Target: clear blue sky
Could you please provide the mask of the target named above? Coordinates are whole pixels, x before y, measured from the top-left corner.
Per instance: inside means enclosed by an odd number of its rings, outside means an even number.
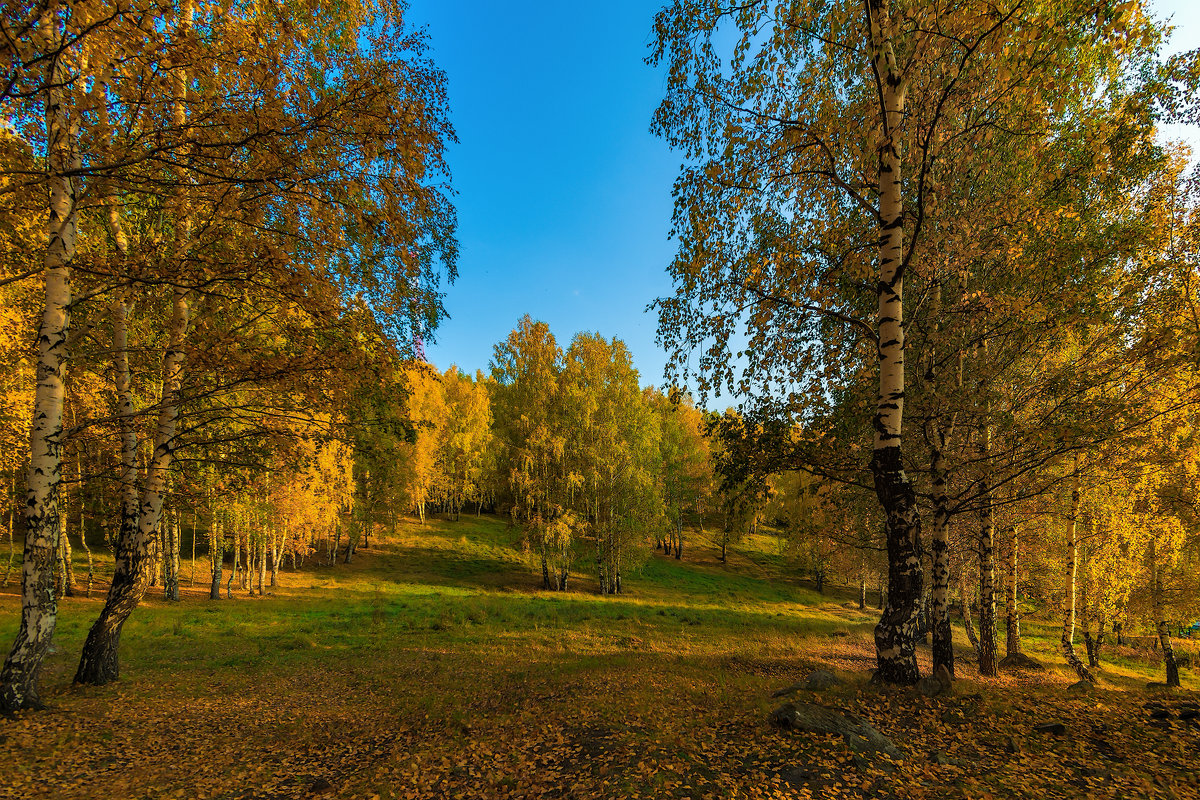
[[[468,371],[487,367],[494,344],[504,338],[524,313],[546,321],[564,346],[580,330],[620,336],[630,346],[644,383],[661,383],[665,356],[654,344],[656,317],[643,311],[654,298],[669,291],[671,186],[681,160],[649,132],[650,117],[663,93],[663,78],[644,62],[656,3],[631,0],[584,6],[559,0],[512,4],[478,1],[412,0],[410,21],[428,27],[435,60],[448,74],[451,111],[461,144],[450,151],[462,246],[459,281],[449,289],[446,304],[450,315],[427,350],[430,361],[443,368],[454,362]]]
[[[675,248],[668,239],[671,211],[671,185],[682,159],[649,133],[651,115],[663,93],[663,75],[644,63],[657,1],[619,0],[601,5],[545,0],[513,4],[476,0],[411,0],[410,23],[428,28],[435,60],[448,74],[450,104],[460,143],[450,151],[462,246],[459,280],[448,290],[446,305],[450,315],[427,350],[429,359],[443,369],[453,363],[469,371],[487,368],[494,344],[506,336],[523,313],[548,322],[564,346],[580,330],[620,336],[629,345],[644,383],[661,384],[665,355],[655,344],[656,317],[645,306],[671,289],[666,269]],[[1171,50],[1200,47],[1200,3],[1195,0],[1151,0],[1159,15],[1174,15],[1178,28]],[[1200,143],[1194,131],[1172,131],[1171,135]]]

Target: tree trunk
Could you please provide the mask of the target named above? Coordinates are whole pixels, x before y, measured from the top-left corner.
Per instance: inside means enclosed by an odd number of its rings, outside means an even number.
[[[980,616],[979,623],[979,676],[984,677],[994,677],[998,676],[996,649],[995,553],[995,532],[993,502],[993,491],[987,480],[986,466],[991,458],[991,447],[992,431],[989,418],[991,411],[990,403],[985,399],[982,405],[983,420],[978,446],[978,459],[984,472],[978,483],[978,493],[981,503],[977,544],[979,575]],[[986,340],[978,347],[982,362],[986,363],[988,349]]]
[[[931,443],[930,466],[933,509],[933,527],[930,546],[931,588],[928,626],[932,635],[932,667],[934,672],[944,666],[952,677],[955,671],[952,627],[950,613],[950,562],[949,558],[950,512],[947,491],[949,477],[945,462],[945,452],[948,445],[952,423],[948,426],[942,419],[933,418],[929,438]],[[926,380],[929,385],[937,386],[937,352],[931,348],[927,355]],[[934,300],[935,330],[941,331],[942,288],[940,283],[934,283]],[[960,389],[962,381],[962,354],[960,350],[957,382]]]
[[[1105,635],[1105,629],[1108,622],[1102,615],[1098,620],[1097,625],[1097,633],[1089,653],[1089,667],[1098,668],[1101,666],[1101,650]]]
[[[171,599],[175,601],[180,601],[180,590],[181,578],[180,559],[182,528],[181,516],[177,508],[173,513],[172,518],[173,533],[172,540],[172,570]]]
[[[181,532],[181,528],[178,510],[173,510],[169,518],[165,522],[169,534],[166,538],[169,549],[165,555],[164,562],[167,567],[167,574],[164,583],[165,598],[172,601],[180,601],[180,563],[179,559]]]
[[[980,649],[980,643],[975,631],[971,616],[970,603],[966,590],[967,581],[964,574],[960,574],[959,583],[959,596],[962,612],[964,628],[966,635],[978,659]]]
[[[265,588],[267,568],[266,563],[268,550],[265,532],[260,536],[258,558],[259,562],[258,579],[258,594],[260,597],[265,596]]]
[[[169,325],[169,343],[163,357],[163,375],[162,402],[155,433],[153,454],[149,463],[135,531],[122,529],[117,551],[117,561],[112,583],[102,611],[89,632],[75,677],[75,683],[102,685],[119,678],[118,648],[122,627],[144,595],[146,587],[147,558],[162,522],[163,502],[170,465],[177,445],[176,432],[179,413],[179,399],[185,354],[183,349],[189,322],[190,308],[186,290],[177,287],[173,293],[172,315]]]
[[[993,677],[998,676],[996,652],[996,617],[994,539],[994,524],[991,503],[991,491],[980,481],[980,488],[984,492],[982,501],[984,505],[980,512],[980,525],[978,539],[980,617],[979,622],[979,673],[981,677]]]
[[[150,553],[151,563],[149,568],[151,572],[149,586],[154,587],[158,586],[161,578],[162,568],[162,560],[164,548],[162,541],[162,532],[161,527],[154,532],[154,538],[150,545]]]
[[[258,564],[257,560],[258,552],[258,542],[255,537],[249,530],[245,541],[246,547],[246,560],[245,583],[244,587],[252,598],[255,594],[255,577],[258,571]]]
[[[239,551],[238,534],[235,526],[234,530],[232,548],[233,556],[233,560],[229,577],[226,583],[226,599],[233,599],[232,586],[237,576],[238,568]]]
[[[164,513],[160,524],[159,535],[159,572],[162,582],[164,599],[170,600],[171,592],[170,586],[171,550],[171,538],[173,534],[169,513]]]
[[[1061,641],[1061,647],[1067,663],[1073,668],[1080,680],[1095,682],[1087,668],[1077,656],[1073,643],[1075,620],[1075,607],[1078,543],[1078,519],[1080,508],[1079,458],[1075,457],[1075,474],[1072,490],[1068,530],[1067,569],[1064,606],[1065,610]]]
[[[231,575],[231,581],[237,581],[239,586],[242,586],[240,574],[241,570],[241,541],[242,535],[239,531],[238,527],[236,517],[234,521],[233,540],[233,561]]]
[[[939,442],[930,460],[932,469],[932,480],[934,491],[934,528],[929,547],[930,551],[932,594],[930,601],[929,624],[934,642],[931,647],[935,673],[938,667],[946,667],[950,675],[954,675],[954,634],[950,622],[950,523],[949,500],[946,496],[946,470],[941,449],[947,441],[939,427],[933,434]]]
[[[1015,525],[1012,530],[1008,557],[1008,565],[1006,587],[1006,656],[1014,656],[1021,653],[1021,646],[1019,616],[1019,610],[1017,602],[1018,574],[1019,530]]]
[[[915,652],[917,607],[922,591],[920,524],[914,491],[903,468],[901,442],[905,384],[903,306],[903,222],[901,129],[905,106],[905,88],[892,46],[892,29],[886,0],[866,0],[872,62],[879,79],[880,124],[878,138],[879,235],[876,327],[879,387],[875,420],[875,439],[871,465],[877,496],[885,515],[889,571],[888,602],[874,631],[878,667],[876,679],[888,683],[911,685],[920,678]]]
[[[252,531],[250,527],[251,523],[247,518],[243,541],[245,550],[244,555],[244,563],[241,578],[241,588],[246,591],[252,596],[254,592],[253,585],[253,579],[255,568],[253,538]]]
[[[210,599],[219,601],[223,564],[223,538],[221,534],[220,523],[214,518],[210,518],[209,539],[209,554],[211,566]]]
[[[67,78],[62,52],[48,58],[45,115],[49,201],[44,259],[44,303],[37,341],[37,359],[25,511],[25,540],[21,590],[22,605],[20,625],[14,644],[0,672],[0,712],[41,707],[37,686],[38,674],[54,634],[57,608],[53,587],[53,567],[57,542],[61,531],[60,494],[64,396],[64,365],[67,358],[71,295],[70,272],[77,245],[76,187],[68,172],[81,163],[76,145],[77,125],[70,120],[62,88]],[[56,16],[51,23],[55,30],[61,22]]]
[[[10,498],[10,502],[6,504],[8,507],[8,557],[3,586],[7,587],[9,583],[11,574],[14,552],[14,541],[16,509],[18,505],[16,485],[17,477],[17,473],[15,468],[11,476],[12,486],[12,490]]]
[[[92,553],[87,540],[86,524],[85,520],[83,502],[81,496],[79,523],[79,531],[81,544],[85,552],[87,564],[87,580],[85,594],[89,599],[92,595],[94,579],[94,566]]]
[[[194,507],[193,512],[193,521],[191,543],[191,570],[189,582],[189,586],[194,586],[196,578],[196,548],[197,526],[197,513]]]
[[[1095,646],[1095,641],[1090,631],[1085,628],[1082,632],[1089,669],[1094,669],[1099,667],[1098,657]]]
[[[64,519],[62,525],[59,551],[61,562],[61,594],[66,597],[74,596],[73,555],[69,537],[69,506],[63,513]]]
[[[1165,617],[1164,606],[1164,595],[1161,570],[1158,562],[1157,543],[1152,538],[1150,552],[1151,568],[1152,572],[1151,581],[1151,589],[1152,609],[1158,642],[1163,652],[1165,671],[1165,683],[1171,687],[1180,687],[1180,681],[1178,667]]]
[[[877,679],[889,683],[908,685],[915,683],[920,677],[915,651],[918,606],[922,593],[922,574],[919,518],[917,512],[914,492],[901,466],[899,445],[876,448],[872,461],[877,494],[887,515],[888,587],[886,603],[875,629],[875,639],[878,668]]]
[[[1095,662],[1094,641],[1091,630],[1091,625],[1093,617],[1093,609],[1095,601],[1092,595],[1092,582],[1090,572],[1087,568],[1088,548],[1084,547],[1080,549],[1080,561],[1083,568],[1083,578],[1079,593],[1079,605],[1077,613],[1081,620],[1080,626],[1089,668],[1094,668],[1099,665]]]
[[[286,541],[286,529],[282,534],[273,530],[271,544],[271,564],[270,587],[275,589],[278,585],[278,575],[280,563],[283,553],[283,546]]]
[[[922,595],[918,609],[918,628],[917,632],[918,638],[922,644],[928,644],[929,640],[931,611],[931,587],[926,583],[923,587]]]
[[[135,528],[126,528],[124,509],[113,580],[102,611],[89,632],[75,677],[75,683],[101,685],[119,678],[119,640],[123,625],[143,597],[146,589],[147,555],[163,522],[162,511],[169,470],[177,444],[176,437],[184,359],[184,345],[190,320],[190,307],[187,289],[175,285],[172,296],[171,315],[168,327],[168,345],[163,355],[161,404]],[[175,127],[182,131],[186,118],[187,69],[177,69],[173,77],[176,100],[173,111]],[[179,226],[176,236],[176,248],[182,257],[190,246],[192,218],[181,202]],[[186,1],[179,10],[178,31],[182,37],[191,27],[195,8]],[[110,219],[115,218],[115,204],[110,204]]]

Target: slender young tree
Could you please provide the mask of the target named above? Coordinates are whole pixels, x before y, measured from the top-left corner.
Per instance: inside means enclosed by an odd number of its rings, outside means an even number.
[[[43,99],[46,146],[45,165],[49,196],[44,257],[44,302],[38,334],[37,374],[30,439],[30,459],[25,506],[25,543],[22,567],[22,617],[17,637],[0,673],[0,712],[41,707],[37,683],[40,666],[51,644],[57,618],[52,569],[59,538],[64,535],[60,502],[65,362],[67,358],[71,297],[71,265],[75,256],[78,221],[76,177],[79,173],[78,128],[67,86],[71,78],[65,41],[71,34],[63,19],[56,14],[46,21],[49,31],[38,31],[47,49],[45,56],[46,78],[40,90]]]

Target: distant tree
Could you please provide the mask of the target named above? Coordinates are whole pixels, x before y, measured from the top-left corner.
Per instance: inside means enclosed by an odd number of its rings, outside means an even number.
[[[441,440],[438,454],[439,494],[448,510],[458,519],[462,508],[468,502],[482,503],[485,460],[491,447],[492,413],[488,388],[452,365],[442,376],[446,418],[441,431]]]
[[[579,523],[570,507],[571,493],[577,484],[568,471],[566,458],[567,432],[564,421],[564,392],[561,380],[564,356],[548,326],[525,315],[504,342],[495,345],[491,371],[496,385],[493,397],[496,439],[501,473],[506,475],[513,502],[512,515],[524,523],[528,536],[539,557],[544,589],[566,590],[572,558],[572,546]]]
[[[441,478],[439,460],[444,430],[450,419],[445,386],[441,375],[430,365],[420,362],[414,362],[405,368],[403,385],[405,414],[413,430],[412,441],[400,445],[402,480],[408,507],[416,511],[422,523],[426,520],[427,504],[437,496],[439,482]]]
[[[662,499],[659,492],[660,462],[660,422],[639,386],[637,373],[626,345],[618,339],[607,340],[597,334],[578,334],[567,351],[561,380],[566,438],[565,455],[570,475],[570,503],[576,514],[587,523],[596,542],[598,583],[602,594],[616,594],[622,591],[622,571],[643,555],[642,541],[663,521]]]
[[[658,415],[660,432],[659,447],[662,498],[670,524],[668,532],[658,543],[667,554],[681,560],[683,554],[685,521],[691,516],[702,529],[704,509],[708,507],[713,481],[713,473],[709,440],[705,437],[703,415],[689,395],[677,391],[664,395],[654,390],[647,390],[647,400]]]

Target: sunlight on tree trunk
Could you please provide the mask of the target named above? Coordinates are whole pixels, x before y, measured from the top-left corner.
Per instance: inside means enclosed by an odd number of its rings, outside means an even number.
[[[25,509],[25,540],[21,589],[22,606],[20,626],[12,648],[0,673],[0,712],[41,707],[37,684],[38,673],[54,634],[57,610],[52,579],[58,539],[62,532],[60,499],[65,363],[67,356],[71,294],[70,279],[71,263],[75,256],[77,227],[76,186],[68,171],[79,168],[80,158],[76,144],[77,128],[66,105],[63,87],[66,76],[61,53],[50,57],[45,103],[49,192],[49,213],[46,225],[47,243],[44,259],[45,301],[38,334],[37,379],[30,436],[30,458]]]

